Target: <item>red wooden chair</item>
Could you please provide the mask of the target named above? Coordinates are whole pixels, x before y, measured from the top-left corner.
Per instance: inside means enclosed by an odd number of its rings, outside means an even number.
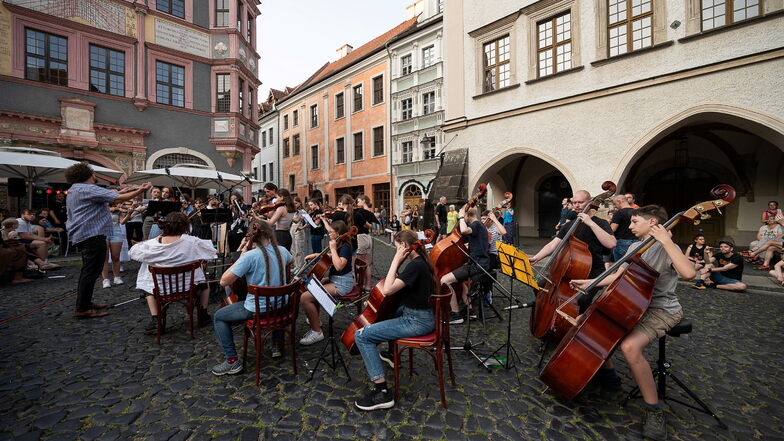
[[[196,288],[194,283],[195,271],[202,263],[197,261],[187,264],[174,267],[156,267],[150,266],[149,270],[152,276],[154,286],[153,295],[158,309],[156,337],[157,344],[160,344],[160,336],[166,325],[166,315],[169,306],[174,303],[180,303],[186,307],[189,318],[189,326],[190,338],[194,339],[193,322],[194,296]]]
[[[431,295],[431,302],[434,306],[435,318],[435,328],[433,332],[419,337],[397,339],[393,343],[394,358],[395,400],[398,401],[399,379],[399,370],[401,353],[408,348],[409,364],[409,376],[413,376],[413,349],[421,349],[433,358],[438,377],[442,407],[447,408],[445,396],[443,368],[443,353],[446,352],[449,372],[452,386],[456,388],[455,376],[453,371],[449,337],[450,301],[452,294],[452,289],[448,287],[443,289],[449,292]]]
[[[244,331],[243,354],[243,365],[247,357],[248,339],[253,335],[256,353],[256,385],[259,385],[260,373],[260,359],[267,337],[274,331],[283,331],[288,334],[291,350],[293,373],[297,374],[295,337],[296,333],[296,321],[299,309],[300,289],[301,282],[298,280],[287,285],[275,287],[265,287],[253,285],[248,285],[248,294],[253,295],[257,312],[261,304],[265,305],[265,313],[256,312],[253,318],[246,321]],[[288,296],[287,301],[283,296]]]

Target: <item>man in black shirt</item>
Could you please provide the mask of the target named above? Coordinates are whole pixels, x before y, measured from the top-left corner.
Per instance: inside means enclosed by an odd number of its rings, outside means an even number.
[[[746,284],[742,282],[742,276],[744,265],[743,257],[734,252],[734,244],[729,241],[719,241],[719,253],[714,256],[710,248],[706,247],[705,252],[705,262],[712,262],[704,267],[700,272],[700,278],[705,286],[732,291],[743,291],[747,288]]]
[[[435,218],[438,235],[438,240],[440,240],[446,235],[447,217],[447,211],[446,204],[447,200],[445,196],[441,196],[435,210]]]
[[[556,236],[535,255],[529,259],[532,265],[553,253],[572,226],[571,222],[578,218],[581,219],[581,223],[574,232],[574,237],[586,243],[592,257],[592,267],[587,278],[592,279],[601,274],[605,269],[602,257],[606,250],[616,247],[616,239],[613,235],[609,223],[603,219],[582,212],[592,199],[589,192],[585,190],[576,191],[571,199],[574,211],[567,218],[568,222],[561,226]],[[596,291],[582,297],[578,301],[581,313],[589,306]]]
[[[633,209],[630,207],[628,201],[624,195],[617,195],[612,198],[612,202],[616,210],[611,219],[610,226],[616,239],[616,246],[612,249],[611,262],[615,262],[625,255],[630,245],[638,240],[629,228],[631,221],[631,213]]]

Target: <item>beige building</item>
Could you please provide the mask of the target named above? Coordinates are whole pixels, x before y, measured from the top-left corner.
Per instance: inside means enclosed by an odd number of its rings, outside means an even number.
[[[695,227],[678,227],[674,235],[684,244],[698,228],[703,228],[710,241],[727,236],[742,244],[749,242],[760,226],[760,215],[769,200],[784,200],[784,0],[713,0],[710,6],[699,0],[589,0],[495,1],[492,8],[479,6],[480,2],[447,0],[444,19],[446,108],[445,137],[448,159],[467,152],[466,181],[471,190],[480,182],[490,182],[491,200],[501,200],[504,190],[515,193],[516,222],[522,235],[548,237],[557,221],[561,198],[583,188],[597,194],[604,180],[616,181],[620,190],[636,193],[640,203],[660,203],[673,213],[710,198],[708,191],[719,182],[732,185],[737,191],[736,201],[723,213]]]

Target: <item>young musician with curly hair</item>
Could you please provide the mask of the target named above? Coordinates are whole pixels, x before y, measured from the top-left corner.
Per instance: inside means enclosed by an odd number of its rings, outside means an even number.
[[[257,220],[251,224],[250,231],[257,231],[252,237],[243,239],[239,249],[241,253],[240,258],[221,276],[220,286],[230,286],[239,278],[245,276],[249,285],[272,287],[286,285],[292,257],[288,250],[278,244],[275,233],[270,225],[264,221]],[[214,327],[226,359],[211,369],[212,373],[217,376],[240,373],[244,367],[238,359],[231,326],[234,322],[241,322],[252,318],[256,311],[256,303],[253,295],[249,293],[244,303],[233,303],[218,310],[214,315]],[[282,337],[281,332],[274,332],[272,336],[273,344],[273,357],[277,358],[283,354],[281,349]],[[264,313],[266,306],[265,302],[259,302],[260,313]]]
[[[290,233],[291,224],[297,211],[292,197],[288,190],[284,189],[279,189],[277,194],[283,199],[284,205],[276,208],[267,222],[271,225],[274,225],[277,242],[288,251],[291,251],[292,243],[292,237]]]
[[[373,384],[373,389],[355,401],[355,405],[361,410],[370,410],[390,408],[394,406],[394,398],[386,383],[382,362],[377,345],[383,342],[387,342],[402,338],[421,336],[433,331],[435,324],[434,313],[429,304],[430,296],[440,288],[434,268],[424,247],[420,247],[414,252],[407,251],[417,240],[417,234],[409,229],[396,233],[394,240],[396,251],[382,288],[382,293],[386,296],[399,293],[401,303],[393,318],[366,326],[355,333],[355,342],[362,356],[368,374]],[[399,267],[407,260],[407,265],[398,273]]]

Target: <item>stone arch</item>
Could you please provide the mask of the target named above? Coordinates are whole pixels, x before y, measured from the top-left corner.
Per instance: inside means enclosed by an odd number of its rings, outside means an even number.
[[[573,173],[562,163],[553,157],[539,150],[523,147],[512,147],[505,150],[482,164],[477,172],[473,173],[469,180],[470,184],[469,189],[476,188],[482,178],[487,175],[492,174],[504,166],[513,158],[527,156],[531,156],[539,159],[549,164],[563,174],[573,189],[577,180]]]
[[[152,169],[154,162],[159,158],[168,154],[188,154],[197,157],[205,162],[210,169],[216,170],[216,167],[213,161],[206,155],[195,150],[184,147],[178,147],[172,148],[161,149],[151,154],[145,164],[145,169]]]

